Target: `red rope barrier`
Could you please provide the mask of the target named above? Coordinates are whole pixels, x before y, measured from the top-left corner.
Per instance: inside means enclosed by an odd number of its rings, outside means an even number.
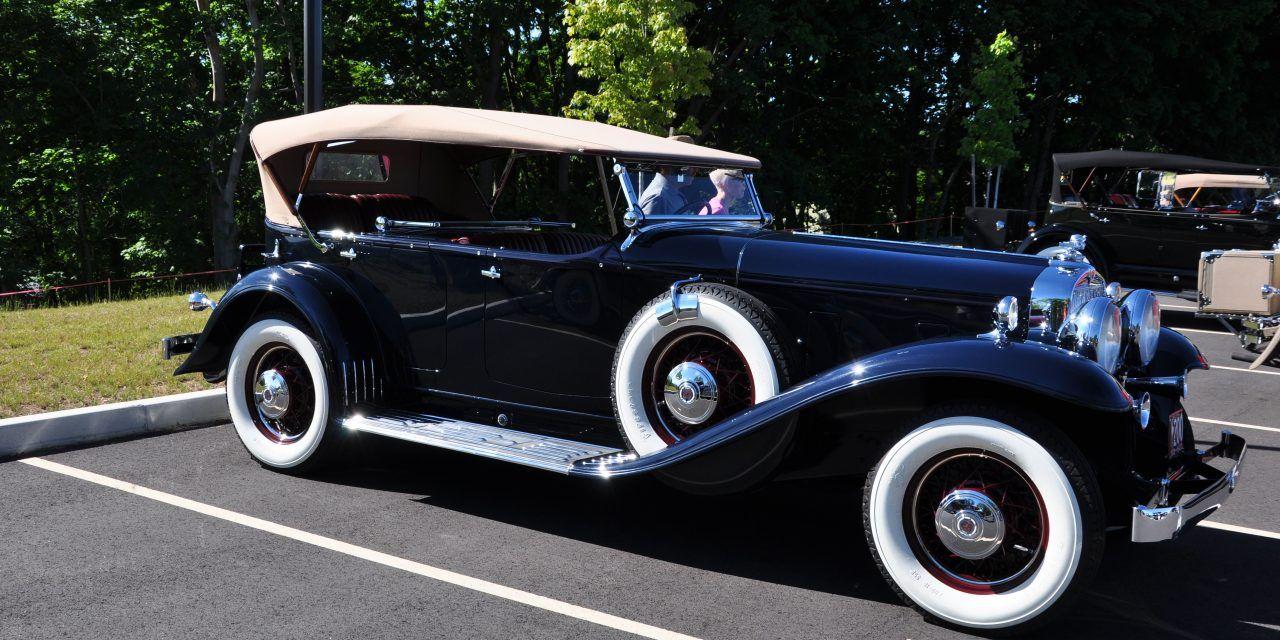
[[[207,271],[178,274],[120,279],[109,279],[90,282],[6,292],[0,292],[0,298],[26,294],[40,294],[54,292],[66,289],[71,289],[108,284],[158,280],[195,276],[228,273],[236,271],[235,269],[220,269]]]

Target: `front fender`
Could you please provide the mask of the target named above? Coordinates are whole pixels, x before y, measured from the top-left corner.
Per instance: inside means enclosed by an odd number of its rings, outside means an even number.
[[[1132,400],[1119,381],[1089,359],[1062,349],[1033,342],[997,342],[990,339],[976,337],[938,339],[885,350],[823,372],[680,442],[648,456],[619,456],[581,461],[570,472],[575,474],[600,476],[625,475],[649,472],[683,461],[712,450],[822,401],[847,392],[901,379],[943,376],[984,380],[1022,388],[1096,411],[1115,413],[1131,410]]]
[[[398,323],[373,323],[367,301],[357,290],[357,285],[326,267],[310,263],[289,263],[257,270],[243,278],[230,289],[214,310],[189,357],[174,373],[178,375],[200,372],[213,381],[223,379],[233,346],[241,333],[256,317],[266,312],[281,311],[299,316],[311,326],[313,336],[320,345],[330,380],[348,380],[342,376],[349,369],[364,364],[382,376],[391,369],[387,364],[398,360],[383,347],[388,341],[379,338],[379,327],[397,327]]]
[[[1032,247],[1048,242],[1055,242],[1067,240],[1072,234],[1083,234],[1088,235],[1085,229],[1074,225],[1059,223],[1054,223],[1038,229],[1028,235],[1017,247],[1016,253],[1026,254],[1031,252]],[[1093,244],[1094,238],[1089,238],[1089,243]]]
[[[1157,352],[1144,374],[1152,377],[1175,376],[1181,376],[1194,369],[1209,369],[1209,365],[1198,348],[1190,339],[1178,332],[1167,327],[1162,327],[1160,337],[1157,344]]]

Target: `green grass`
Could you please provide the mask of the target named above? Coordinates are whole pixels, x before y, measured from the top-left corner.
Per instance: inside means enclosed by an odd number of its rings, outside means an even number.
[[[0,418],[212,388],[199,374],[175,378],[172,374],[184,355],[167,362],[161,358],[160,339],[166,336],[200,332],[210,314],[190,312],[184,294],[136,300],[13,311],[0,311]],[[215,299],[222,294],[210,292]]]

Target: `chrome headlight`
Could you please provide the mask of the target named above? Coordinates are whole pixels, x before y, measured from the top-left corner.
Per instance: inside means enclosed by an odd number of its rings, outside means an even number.
[[[1030,335],[1042,341],[1057,344],[1066,325],[1071,317],[1077,313],[1092,299],[1105,296],[1106,283],[1099,273],[1088,265],[1063,263],[1046,268],[1035,281],[1032,287],[1029,314]]]
[[[1155,356],[1160,334],[1161,325],[1160,308],[1158,300],[1154,294],[1147,290],[1134,290],[1124,297],[1121,307],[1125,343],[1131,362],[1136,362],[1145,367],[1149,365]]]
[[[1123,332],[1120,308],[1107,297],[1097,297],[1089,300],[1079,311],[1072,315],[1064,329],[1064,336],[1073,340],[1073,347],[1076,352],[1093,359],[1109,373],[1114,373],[1118,367],[1123,345]]]

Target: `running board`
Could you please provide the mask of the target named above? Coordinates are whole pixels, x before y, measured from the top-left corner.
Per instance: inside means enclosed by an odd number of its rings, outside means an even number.
[[[401,411],[379,409],[377,414],[366,416],[352,416],[343,421],[343,427],[356,431],[375,434],[412,442],[476,455],[566,474],[580,461],[625,453],[619,449],[447,418]]]

